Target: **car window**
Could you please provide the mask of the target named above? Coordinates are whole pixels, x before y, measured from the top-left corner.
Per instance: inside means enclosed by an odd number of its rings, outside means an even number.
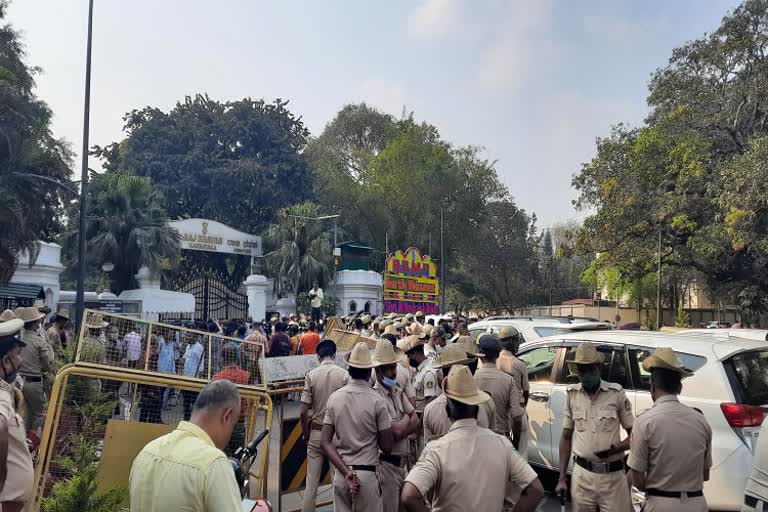
[[[724,363],[732,369],[731,374],[735,377],[730,380],[741,403],[756,406],[768,404],[768,351],[751,351],[737,354]]]
[[[528,368],[528,375],[529,381],[551,381],[551,375],[557,353],[558,347],[554,346],[537,348],[523,353],[517,357],[524,362]]]
[[[559,327],[534,327],[534,330],[538,336],[542,337],[546,337],[570,332],[570,330],[565,328]]]
[[[646,357],[652,354],[655,349],[649,348],[630,348],[629,351],[630,362],[635,376],[635,389],[640,390],[650,391],[650,372],[643,369],[642,364]],[[682,365],[689,370],[696,371],[705,365],[707,361],[706,357],[702,356],[679,352],[675,352]]]
[[[604,359],[600,368],[602,380],[619,384],[626,389],[631,387],[631,378],[629,374],[625,351],[623,348],[597,346],[597,350],[602,354]],[[567,347],[562,371],[558,382],[568,384],[578,384],[579,380],[575,364],[573,364],[577,347]]]
[[[473,328],[469,327],[469,333],[472,338],[476,339],[482,334],[486,331],[486,329],[482,327],[478,328]]]

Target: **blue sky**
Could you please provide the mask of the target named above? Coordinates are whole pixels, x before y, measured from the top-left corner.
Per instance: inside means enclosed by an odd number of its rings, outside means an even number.
[[[616,122],[639,124],[646,114],[647,83],[652,72],[667,62],[673,48],[716,28],[725,12],[739,4],[734,0],[582,0],[490,0],[294,1],[218,0],[95,0],[91,125],[91,144],[105,144],[121,138],[122,116],[131,109],[151,105],[166,110],[185,95],[204,92],[217,99],[285,98],[315,136],[345,103],[363,100],[397,116],[405,109],[438,127],[443,137],[457,145],[482,145],[520,206],[538,217],[540,227],[575,217],[571,177],[594,153],[594,137],[605,135]],[[53,130],[79,150],[81,143],[87,0],[14,0],[8,18],[25,36],[30,63],[44,69],[38,80],[38,93],[54,110]]]

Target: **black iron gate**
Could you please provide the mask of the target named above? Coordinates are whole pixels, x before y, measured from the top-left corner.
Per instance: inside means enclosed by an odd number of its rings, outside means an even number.
[[[195,298],[195,319],[205,320],[212,319],[220,320],[231,319],[246,319],[248,310],[247,296],[239,291],[239,283],[232,282],[214,272],[206,272],[195,276],[181,283],[176,287],[176,291],[193,294]]]

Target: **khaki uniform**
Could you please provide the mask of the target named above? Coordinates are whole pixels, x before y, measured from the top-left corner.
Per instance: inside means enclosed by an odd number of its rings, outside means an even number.
[[[448,433],[427,445],[419,460],[404,480],[414,485],[423,496],[432,496],[432,512],[460,511],[489,512],[501,512],[510,498],[510,491],[515,488],[526,489],[537,477],[535,471],[517,454],[509,440],[489,430],[478,427],[475,419],[463,419],[453,423]]]
[[[436,372],[432,367],[430,359],[425,359],[418,367],[413,378],[413,386],[415,391],[416,401],[416,410],[422,414],[428,402],[439,395],[441,391],[438,385],[438,380]]]
[[[484,363],[482,367],[477,369],[474,376],[475,381],[480,389],[490,395],[495,405],[496,413],[495,427],[494,431],[505,436],[509,437],[511,432],[513,419],[522,417],[525,411],[521,405],[521,393],[514,379],[509,375],[499,370],[493,364]]]
[[[521,403],[524,413],[522,422],[521,437],[519,444],[519,452],[522,457],[527,459],[527,450],[529,435],[528,415],[527,414],[525,401],[523,393],[530,391],[527,368],[526,364],[519,359],[511,352],[507,350],[502,350],[497,361],[497,368],[512,376],[517,383],[521,392]]]
[[[34,472],[32,459],[26,444],[26,431],[22,417],[17,413],[18,405],[21,399],[18,395],[19,391],[5,381],[0,380],[0,415],[6,419],[8,428],[7,465],[7,474],[4,486],[0,494],[0,502],[29,502],[32,498],[34,479]]]
[[[56,326],[52,325],[46,332],[46,337],[53,350],[55,354],[60,354],[62,351],[62,345],[60,333]]]
[[[632,429],[634,421],[631,405],[622,387],[618,384],[601,381],[599,391],[593,401],[583,389],[581,384],[568,386],[563,428],[573,430],[572,451],[574,455],[595,463],[608,463],[623,460],[623,454],[619,453],[605,459],[598,458],[594,452],[607,449],[620,443],[621,428]],[[591,472],[574,462],[571,486],[571,492],[574,512],[631,512],[632,508],[628,481],[624,469],[603,473]]]
[[[26,380],[22,389],[26,406],[25,425],[26,430],[30,431],[38,427],[42,420],[46,399],[42,380],[43,376],[51,371],[54,354],[48,342],[35,331],[23,329],[20,337],[27,345],[22,349],[19,373]]]
[[[400,364],[399,363],[396,367],[397,374],[396,379],[398,385],[408,399],[415,401],[415,391],[413,385],[411,381],[411,374],[410,369]]]
[[[446,407],[447,399],[445,394],[441,394],[426,406],[423,416],[423,439],[427,443],[448,433],[450,429],[452,422],[447,414]],[[496,412],[493,400],[489,400],[479,405],[477,423],[479,427],[493,430],[495,427],[495,420]]]
[[[311,406],[310,429],[310,436],[307,445],[307,472],[305,493],[302,508],[303,512],[314,511],[317,491],[322,473],[322,467],[326,458],[321,447],[321,431],[326,412],[326,405],[331,394],[345,385],[349,380],[348,372],[338,366],[331,360],[325,360],[316,368],[307,373],[305,377],[305,385],[301,398],[301,402]]]
[[[378,512],[383,510],[379,481],[375,470],[379,460],[378,433],[392,427],[385,399],[365,382],[352,379],[348,384],[333,393],[327,403],[324,424],[333,425],[335,429],[335,440],[337,449],[344,463],[353,469],[360,482],[360,488],[355,500],[356,510]],[[337,471],[333,477],[334,507],[337,512],[347,512],[352,510],[352,498],[348,491],[344,477]]]
[[[409,453],[409,443],[407,438],[395,442],[389,457],[380,452],[380,462],[377,469],[377,473],[381,488],[382,494],[383,512],[396,512],[400,510],[399,501],[406,474],[404,467]],[[399,387],[391,390],[386,389],[377,382],[373,387],[384,399],[392,422],[400,421],[405,416],[410,416],[415,409]],[[400,458],[399,463],[395,464],[395,458]]]
[[[753,458],[753,469],[747,481],[745,492],[746,499],[754,498],[758,501],[754,506],[745,504],[742,507],[742,512],[764,511],[768,512],[768,422],[764,421],[759,435]]]
[[[669,492],[688,492],[701,491],[703,487],[703,471],[712,467],[712,430],[704,416],[698,412],[680,403],[677,396],[666,395],[656,400],[652,408],[639,416],[633,430],[628,464],[633,470],[645,474],[646,491],[651,489]],[[706,512],[708,508],[704,497],[663,497],[647,494],[647,501],[644,508],[644,512]]]

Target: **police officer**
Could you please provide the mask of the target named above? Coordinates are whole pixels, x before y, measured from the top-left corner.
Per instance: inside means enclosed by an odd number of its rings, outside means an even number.
[[[419,324],[413,323],[410,329],[411,335],[400,341],[399,347],[407,355],[410,366],[416,370],[416,372],[413,377],[413,384],[416,397],[416,411],[423,414],[424,409],[429,402],[440,394],[439,382],[438,377],[431,364],[432,360],[426,357],[424,348],[425,346],[424,340],[426,336],[422,331]]]
[[[360,335],[367,338],[374,338],[374,333],[371,327],[372,321],[372,317],[368,314],[364,314],[360,319],[363,327],[361,331],[360,330]]]
[[[334,392],[328,399],[322,432],[321,446],[325,454],[337,470],[333,479],[334,503],[336,512],[348,512],[353,510],[381,512],[383,508],[377,469],[380,451],[386,454],[391,453],[394,442],[390,416],[384,398],[370,386],[371,369],[375,367],[366,342],[357,342],[351,351],[344,355],[351,382]]]
[[[302,508],[302,512],[310,512],[315,510],[315,502],[323,465],[326,459],[320,445],[323,422],[326,412],[327,402],[332,393],[344,386],[349,380],[349,373],[335,364],[336,345],[332,340],[324,339],[316,347],[319,366],[308,372],[305,377],[305,384],[301,399],[301,408],[300,413],[304,440],[307,444],[307,467],[306,488]]]
[[[497,360],[497,368],[513,377],[522,393],[521,395],[523,411],[523,418],[521,424],[521,434],[519,446],[519,452],[522,457],[527,459],[527,450],[529,433],[528,426],[528,416],[526,410],[530,388],[528,378],[528,372],[526,364],[516,357],[517,352],[522,339],[520,333],[513,327],[505,327],[499,334],[499,340],[503,349],[500,354]]]
[[[396,366],[397,377],[396,378],[398,386],[414,408],[416,403],[415,398],[415,391],[412,384],[410,366],[405,357],[401,357]],[[392,344],[393,348],[397,348],[397,338],[393,326],[389,325],[381,337],[381,339],[385,340]],[[398,347],[397,351],[401,354],[404,354]]]
[[[391,420],[391,426],[394,443],[391,453],[380,452],[377,472],[382,492],[383,512],[397,512],[399,508],[399,498],[406,474],[404,468],[408,460],[409,450],[408,436],[418,431],[419,427],[419,421],[414,408],[397,383],[397,368],[403,356],[402,352],[396,348],[387,340],[379,340],[376,345],[373,362],[376,366],[375,373],[376,382],[374,388],[385,400]]]
[[[654,402],[653,407],[638,417],[633,433],[628,464],[630,468],[630,479],[637,488],[646,492],[645,512],[706,512],[708,508],[702,490],[704,481],[708,480],[711,466],[712,430],[703,415],[679,402],[678,396],[682,389],[682,379],[693,373],[682,367],[674,351],[667,347],[661,347],[643,361],[643,368],[651,373],[651,396]]]
[[[629,488],[622,458],[629,445],[629,437],[620,441],[620,430],[622,426],[630,435],[634,421],[631,405],[620,385],[603,381],[600,377],[600,365],[603,361],[603,357],[592,343],[585,342],[577,348],[573,362],[576,367],[580,383],[567,388],[566,404],[559,450],[560,477],[556,489],[557,494],[564,495],[567,489],[566,476],[572,451],[574,462],[571,489],[574,512],[628,512],[632,510]]]
[[[28,432],[38,427],[42,419],[46,398],[43,386],[43,377],[51,372],[54,355],[50,344],[39,333],[39,325],[45,315],[35,307],[21,307],[16,310],[16,315],[25,322],[20,339],[26,344],[22,350],[21,366],[19,368],[19,373],[24,379],[23,393],[26,406],[25,425]]]
[[[495,431],[509,438],[511,432],[513,445],[519,450],[520,435],[522,428],[523,411],[521,394],[516,382],[511,376],[497,369],[496,364],[501,348],[498,339],[495,335],[487,334],[480,337],[479,342],[479,349],[484,355],[482,366],[476,370],[474,377],[479,388],[492,397],[496,410]]]
[[[480,404],[489,400],[491,396],[478,389],[468,368],[462,365],[454,365],[444,382],[444,391],[447,396],[446,405],[452,424],[448,433],[427,445],[419,460],[407,476],[401,497],[402,503],[407,511],[427,511],[423,498],[432,495],[431,505],[433,511],[459,510],[464,511],[500,512],[505,509],[512,488],[522,488],[523,492],[514,510],[520,512],[533,512],[544,492],[535,472],[516,452],[507,438],[477,425],[477,418]]]
[[[0,511],[20,512],[33,497],[33,486],[34,482],[33,463],[26,441],[27,433],[20,412],[22,401],[21,392],[15,385],[17,371],[21,363],[21,353],[25,346],[24,342],[18,338],[18,333],[25,326],[21,318],[0,322],[0,427],[4,434],[2,439],[5,449],[0,457],[0,464],[4,477],[3,485],[0,491]]]
[[[448,416],[446,408],[447,398],[445,393],[442,393],[425,407],[423,418],[423,435],[425,442],[441,437],[449,431],[452,422]],[[464,345],[455,343],[447,346],[433,362],[433,367],[443,372],[443,381],[448,375],[453,365],[468,365],[473,357],[466,352]],[[480,404],[477,422],[480,427],[494,430],[496,412],[493,400],[489,400]],[[469,372],[474,373],[471,367]]]

